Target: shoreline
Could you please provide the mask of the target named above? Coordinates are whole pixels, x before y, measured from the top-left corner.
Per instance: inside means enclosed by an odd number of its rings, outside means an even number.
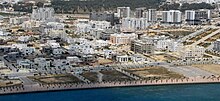
[[[130,81],[112,82],[93,83],[89,84],[84,83],[80,84],[45,84],[27,85],[21,86],[20,88],[18,87],[6,87],[0,88],[0,96],[3,95],[23,94],[31,93],[50,92],[64,91],[77,90],[96,89],[110,88],[133,87],[153,86],[157,86],[176,85],[184,85],[203,84],[220,84],[220,78],[193,78],[189,79],[177,79],[159,80],[152,80],[148,81],[146,80]]]

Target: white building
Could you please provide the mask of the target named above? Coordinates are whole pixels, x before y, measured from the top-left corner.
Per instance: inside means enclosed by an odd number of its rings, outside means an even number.
[[[130,56],[131,60],[131,61],[136,62],[144,62],[145,61],[144,57],[143,57],[140,55],[134,54],[136,55]]]
[[[182,49],[183,45],[184,44],[174,41],[176,40],[170,39],[165,39],[161,40],[157,41],[157,42],[156,46],[158,50],[168,50],[172,52],[176,52]]]
[[[60,38],[65,41],[67,40],[67,32],[66,34],[65,30],[51,30],[47,33],[50,37],[55,38]]]
[[[116,52],[112,50],[105,50],[107,49],[103,50],[104,54],[104,57],[108,59],[111,59]]]
[[[120,34],[111,34],[110,37],[110,43],[116,45],[127,44],[131,43],[131,40],[133,40],[138,37],[135,33],[130,34],[126,34],[122,33]]]
[[[210,22],[211,16],[211,11],[207,9],[201,9],[199,10],[186,10],[185,13],[185,20],[188,24],[195,25],[196,25],[208,22],[209,20]]]
[[[81,37],[78,42],[78,44],[72,44],[67,47],[67,49],[69,52],[69,53],[84,54],[94,54],[95,52],[93,48],[93,43],[90,41],[85,39],[81,39]]]
[[[204,47],[196,46],[187,46],[185,47],[179,51],[179,54],[182,59],[192,59],[199,58],[203,58],[203,56],[205,52],[205,48]]]
[[[30,18],[26,16],[21,16],[23,17],[19,17],[9,18],[9,23],[14,25],[18,25],[23,23],[23,22],[31,20],[30,19]]]
[[[77,35],[79,33],[89,33],[91,30],[91,25],[83,23],[78,23],[76,26],[76,31]]]
[[[111,23],[107,21],[90,21],[89,23],[91,26],[91,28],[96,29],[109,29],[111,27]]]
[[[120,55],[116,56],[116,61],[119,62],[128,62],[129,60],[129,56],[127,55]]]
[[[58,43],[54,40],[47,40],[47,45],[50,46],[50,47],[55,49],[56,48],[60,48],[61,47],[59,43]]]
[[[68,60],[64,59],[56,59],[58,60],[54,60],[52,63],[53,66],[58,67],[63,67],[71,65],[70,64]]]
[[[26,59],[24,60],[17,60],[18,67],[21,68],[32,68],[33,66],[33,62],[29,61],[31,60]]]
[[[76,26],[76,33],[88,33],[92,31],[92,30],[96,30],[99,29],[97,30],[107,29],[111,28],[111,23],[106,21],[93,21],[82,20],[78,21],[78,22]]]
[[[109,45],[109,41],[99,40],[95,40],[93,43],[93,47],[98,48],[104,47]]]
[[[64,52],[65,51],[61,48],[55,48],[57,49],[53,49],[52,53],[55,55],[62,55]]]
[[[130,13],[131,13],[130,7],[117,7],[117,15],[119,18],[123,18],[130,17]]]
[[[33,47],[22,47],[24,48],[20,48],[20,50],[22,53],[22,54],[26,55],[30,55],[35,53],[35,48]]]
[[[28,42],[30,38],[30,36],[20,36],[19,38],[18,36],[18,41],[24,42]]]
[[[64,30],[64,28],[65,24],[56,22],[49,22],[47,23],[45,24],[47,25],[41,25],[43,28],[45,34],[48,34],[50,31],[55,30]]]
[[[41,68],[50,67],[51,63],[51,61],[48,61],[44,58],[35,58],[34,60],[34,64]]]
[[[172,10],[168,11],[163,11],[162,14],[162,23],[175,24],[180,24],[182,21],[181,16],[181,12],[178,10]]]
[[[42,23],[42,21],[28,20],[30,21],[26,21],[21,24],[22,28],[26,30],[31,29],[34,27],[39,27]]]
[[[147,19],[148,18],[123,18],[122,21],[122,25],[121,30],[124,31],[131,31],[140,30],[147,29],[147,28],[149,25]]]
[[[53,8],[49,7],[45,7],[47,8],[34,8],[32,12],[31,19],[39,21],[54,21],[55,20],[54,15],[55,12]]]
[[[147,17],[149,22],[156,22],[157,20],[157,16],[156,9],[149,9],[148,12],[148,16]]]

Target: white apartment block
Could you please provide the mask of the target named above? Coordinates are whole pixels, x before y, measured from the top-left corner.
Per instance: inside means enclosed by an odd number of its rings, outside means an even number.
[[[200,24],[205,23],[211,19],[211,11],[207,9],[200,9],[198,10],[186,10],[185,13],[185,21],[189,24],[194,24],[192,25],[196,24]]]
[[[156,22],[157,20],[157,16],[156,9],[149,9],[148,12],[148,16],[147,17],[149,22]]]
[[[176,24],[180,24],[182,21],[181,16],[181,12],[178,10],[172,10],[168,11],[163,11],[162,14],[162,23]]]
[[[119,18],[123,18],[130,17],[130,13],[131,13],[130,7],[117,7],[117,15]]]
[[[47,8],[34,8],[32,12],[31,19],[39,21],[54,21],[55,20],[54,15],[55,12],[53,8],[49,7],[45,7]]]
[[[92,30],[96,30],[99,29],[99,30],[103,29],[107,29],[111,28],[111,23],[106,21],[91,21],[81,20],[83,21],[78,21],[77,25],[76,26],[76,33],[88,33],[92,31]]]
[[[147,19],[148,18],[124,18],[122,19],[122,23],[121,30],[124,31],[129,31],[142,30],[147,29],[147,28],[149,25]]]

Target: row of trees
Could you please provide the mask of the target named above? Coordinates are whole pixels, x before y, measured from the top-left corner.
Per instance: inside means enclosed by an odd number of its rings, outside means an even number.
[[[215,7],[215,5],[213,5],[205,3],[195,3],[191,4],[185,3],[181,5],[176,3],[177,4],[163,4],[164,0],[71,0],[67,1],[61,0],[52,0],[51,5],[55,9],[56,13],[88,13],[94,11],[98,12],[101,11],[115,11],[117,7],[124,6],[132,7],[130,8],[133,9],[140,7],[153,8],[160,10],[180,10],[182,11],[194,9],[194,10],[199,9],[214,9]],[[18,4],[14,4],[13,7],[15,10],[16,11],[28,12],[32,12],[32,10],[34,5],[30,3],[19,2]],[[34,6],[43,7],[43,3],[41,2],[39,2]],[[9,7],[11,6],[6,4],[1,6],[0,7]]]
[[[86,1],[80,0],[72,0],[68,1],[56,0],[52,0],[52,6],[54,7],[56,12],[61,13],[85,13],[93,11],[101,11],[110,10],[114,11],[115,9],[116,8],[120,6],[128,6],[132,9],[140,7],[152,8],[156,8],[161,4],[163,0],[84,0]]]
[[[180,11],[190,10],[205,9],[214,9],[215,7],[215,5],[213,5],[205,3],[196,3],[188,4],[190,3],[185,3],[181,5],[177,3],[173,3],[175,4],[165,4],[159,7],[160,10],[182,10]]]

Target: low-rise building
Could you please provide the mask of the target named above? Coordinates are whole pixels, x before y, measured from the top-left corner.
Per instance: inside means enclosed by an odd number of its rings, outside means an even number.
[[[34,64],[38,67],[43,68],[52,66],[51,65],[51,61],[49,61],[45,58],[35,58],[34,60]]]
[[[147,54],[154,54],[155,46],[153,42],[153,41],[139,40],[133,40],[131,43],[131,50],[136,53]]]
[[[130,44],[132,40],[133,40],[138,37],[135,33],[128,34],[122,33],[120,34],[111,34],[110,37],[110,43],[114,44],[115,45],[123,45]]]
[[[149,25],[148,22],[147,18],[124,18],[122,19],[122,23],[121,30],[124,31],[129,31],[142,30],[147,29]]]
[[[119,62],[129,62],[130,58],[128,55],[117,55],[116,57],[116,61]]]
[[[187,46],[185,47],[179,51],[179,54],[182,59],[192,59],[199,58],[203,58],[203,56],[205,52],[205,48],[198,46]]]

